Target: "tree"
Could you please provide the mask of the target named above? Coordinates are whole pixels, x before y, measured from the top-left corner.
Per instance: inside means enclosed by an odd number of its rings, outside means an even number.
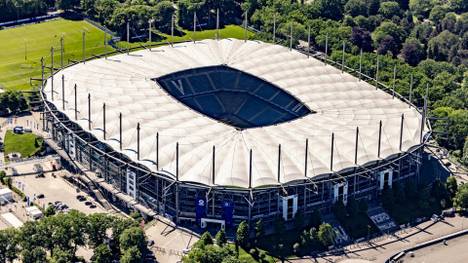
[[[434,6],[434,4],[433,3],[437,1],[427,0],[410,0],[409,3],[409,7],[412,12],[417,16],[428,17],[429,13],[432,9]]]
[[[335,20],[339,20],[342,18],[343,14],[343,7],[340,0],[316,0],[311,3],[314,6],[321,17]]]
[[[110,227],[111,223],[111,218],[107,215],[103,213],[96,213],[88,216],[87,219],[86,229],[85,231],[88,236],[88,245],[94,248],[100,244],[102,244],[107,237],[106,231]]]
[[[324,223],[320,225],[318,233],[318,238],[321,243],[326,247],[327,247],[333,244],[336,237],[336,233],[334,232],[333,228],[330,224],[326,223]]]
[[[447,13],[448,10],[447,9],[445,6],[438,6],[440,5],[436,6],[430,11],[429,19],[435,23],[437,23],[443,19]]]
[[[216,243],[217,245],[221,247],[225,245],[227,242],[226,234],[224,229],[222,229],[224,228],[220,229],[217,233],[215,237]]]
[[[63,250],[59,248],[54,248],[53,251],[51,259],[51,263],[67,263],[71,262],[76,261],[74,251],[64,250]]]
[[[428,52],[430,57],[436,60],[443,61],[450,61],[453,57],[453,48],[457,49],[459,44],[459,37],[456,35],[446,30],[430,40],[428,44]]]
[[[321,216],[319,210],[316,209],[315,208],[310,216],[310,218],[309,225],[313,227],[319,227],[319,226],[322,222]]]
[[[238,243],[241,247],[247,247],[248,242],[249,238],[249,226],[246,221],[242,221],[239,225],[236,232],[236,239]]]
[[[354,17],[361,15],[363,16],[367,16],[368,14],[368,8],[367,4],[365,0],[350,0],[348,1],[347,1],[344,7],[344,9],[345,13]]]
[[[363,50],[363,52],[369,52],[373,51],[372,40],[370,32],[359,27],[353,27],[352,30],[351,38],[350,39],[352,43]]]
[[[100,244],[94,249],[94,253],[91,259],[92,262],[95,263],[111,263],[112,261],[113,256],[111,251],[107,244]]]
[[[43,248],[39,247],[36,247],[31,250],[23,250],[21,254],[22,256],[22,262],[27,263],[42,263],[47,261],[47,255]]]
[[[61,9],[66,10],[72,9],[80,5],[80,0],[56,0],[56,6]]]
[[[378,26],[372,34],[372,37],[376,45],[380,45],[381,42],[389,36],[391,36],[395,42],[398,48],[406,37],[406,33],[405,32],[401,27],[394,23],[389,21],[385,21],[379,26]]]
[[[198,247],[192,248],[188,254],[182,258],[182,262],[187,263],[219,263],[232,262],[227,260],[227,258],[236,257],[236,252],[229,246],[220,247],[212,245],[207,246],[202,248]],[[238,259],[234,262],[240,262],[240,263],[244,262]]]
[[[468,166],[468,135],[466,138],[465,136],[465,141],[464,145],[463,152],[462,156],[461,161],[464,165]]]
[[[394,16],[400,16],[401,14],[400,5],[396,2],[391,1],[387,1],[382,3],[381,3],[380,7],[378,11],[379,14],[388,19],[392,18]]]
[[[52,216],[56,214],[56,210],[54,205],[53,204],[49,204],[46,209],[44,213],[44,216]]]
[[[406,62],[412,66],[416,66],[425,56],[425,52],[424,47],[419,41],[419,40],[412,38],[408,38],[403,45],[400,55],[404,60]]]
[[[446,187],[447,191],[449,194],[450,198],[456,197],[455,196],[458,190],[458,186],[456,178],[453,176],[449,176],[446,181]]]
[[[145,236],[143,230],[139,227],[132,227],[123,231],[123,232],[120,236],[119,240],[120,246],[121,251],[124,251],[132,247],[136,247],[137,248],[141,251],[145,248]]]
[[[17,255],[19,251],[18,242],[18,230],[17,230],[13,228],[6,228],[8,229],[0,230],[0,262],[13,262],[13,260],[17,258]]]
[[[202,248],[208,245],[212,245],[213,244],[213,240],[211,234],[208,232],[204,232],[198,241],[197,240],[196,246]]]
[[[132,246],[124,250],[121,257],[120,258],[120,263],[140,263],[142,260],[142,254],[140,249],[136,246]]]
[[[262,219],[260,219],[256,221],[255,228],[255,236],[257,240],[264,235],[264,230],[263,223]]]
[[[397,44],[392,36],[386,35],[378,44],[377,53],[381,55],[385,55],[389,54],[393,56],[398,52],[398,44]]]
[[[454,206],[458,208],[465,209],[467,209],[468,207],[468,184],[462,184],[458,189],[458,190],[454,198]]]

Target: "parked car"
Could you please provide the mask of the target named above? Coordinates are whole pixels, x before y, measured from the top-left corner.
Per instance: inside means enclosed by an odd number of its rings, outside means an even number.
[[[36,196],[38,199],[41,199],[45,197],[45,195],[41,193]]]
[[[13,128],[13,132],[17,134],[20,134],[24,132],[24,130],[22,126],[16,126]]]
[[[86,197],[82,195],[77,195],[76,198],[78,200],[81,202],[85,201],[86,199]]]

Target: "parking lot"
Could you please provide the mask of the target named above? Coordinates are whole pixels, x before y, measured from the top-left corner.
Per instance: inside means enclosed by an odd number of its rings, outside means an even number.
[[[60,202],[67,205],[71,209],[75,209],[87,214],[101,212],[106,212],[106,210],[102,207],[84,192],[77,192],[77,187],[74,186],[61,177],[67,172],[65,171],[55,171],[55,177],[52,176],[52,172],[45,173],[43,177],[37,177],[33,175],[21,176],[17,176],[13,177],[13,185],[21,189],[31,200],[35,199],[34,202],[44,208],[50,203]],[[85,196],[86,200],[81,201],[77,199],[77,195],[81,195]],[[84,203],[90,202],[97,207],[92,208]],[[36,198],[41,194],[45,196],[42,198]]]

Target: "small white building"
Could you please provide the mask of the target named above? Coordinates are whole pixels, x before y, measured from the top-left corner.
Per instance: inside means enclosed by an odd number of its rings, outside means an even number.
[[[23,222],[17,217],[12,213],[8,212],[10,213],[5,213],[1,215],[4,220],[10,225],[15,228],[19,228],[23,226]]]
[[[26,207],[26,213],[31,219],[35,220],[39,219],[43,217],[43,214],[41,210],[35,206],[29,206],[31,207]]]
[[[3,188],[1,189],[0,190],[0,203],[5,203],[13,201],[13,191],[8,188]]]

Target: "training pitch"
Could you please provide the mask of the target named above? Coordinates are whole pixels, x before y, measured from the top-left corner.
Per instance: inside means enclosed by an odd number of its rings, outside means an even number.
[[[61,46],[60,42],[62,35],[64,40],[64,65],[68,64],[68,60],[82,60],[82,32],[86,31],[86,56],[101,54],[107,51],[111,51],[112,47],[104,45],[104,32],[89,23],[85,21],[73,21],[61,19],[57,19],[52,21],[26,25],[0,30],[0,89],[13,90],[31,90],[30,78],[40,78],[41,72],[40,60],[42,56],[47,66],[51,64],[50,49],[54,46],[54,67],[60,67],[60,52]],[[32,82],[34,86],[39,82]]]

